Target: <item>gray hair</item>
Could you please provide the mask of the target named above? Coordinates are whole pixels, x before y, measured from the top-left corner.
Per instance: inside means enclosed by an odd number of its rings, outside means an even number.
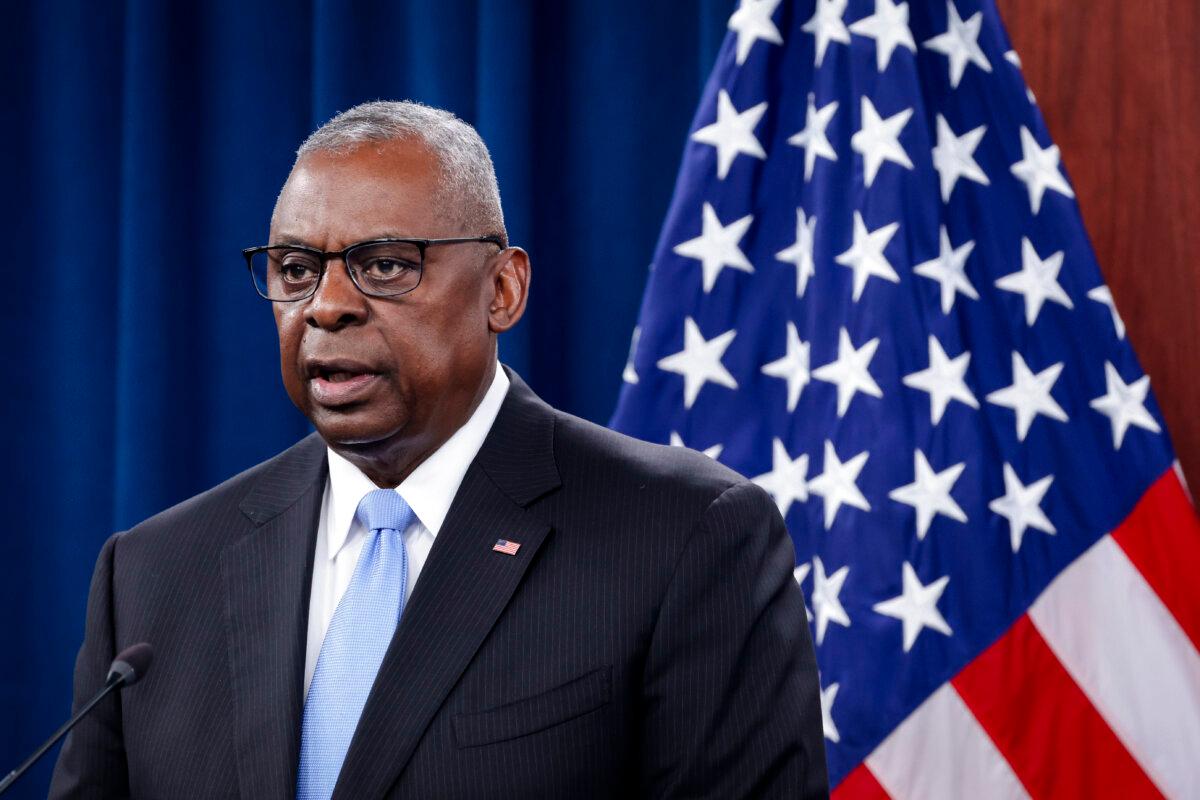
[[[358,105],[338,114],[309,136],[297,150],[297,161],[307,154],[319,151],[345,153],[363,144],[409,139],[415,139],[424,144],[440,163],[444,211],[461,215],[461,221],[474,235],[497,235],[507,241],[499,190],[493,163],[486,145],[474,128],[450,112],[410,101],[374,101]]]

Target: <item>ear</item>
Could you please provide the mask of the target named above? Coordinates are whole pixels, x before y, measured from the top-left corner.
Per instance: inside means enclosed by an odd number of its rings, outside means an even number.
[[[530,264],[528,254],[520,247],[509,247],[497,254],[492,270],[494,291],[489,308],[489,330],[496,334],[503,333],[512,328],[522,317],[526,305],[531,277]]]

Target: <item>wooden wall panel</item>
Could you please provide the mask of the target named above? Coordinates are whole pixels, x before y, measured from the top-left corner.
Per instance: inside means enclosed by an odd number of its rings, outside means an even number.
[[[1072,179],[1084,217],[1104,273],[1165,416],[1176,449],[1193,492],[1200,495],[1200,253],[1200,2],[1189,0],[998,0],[1002,17]]]

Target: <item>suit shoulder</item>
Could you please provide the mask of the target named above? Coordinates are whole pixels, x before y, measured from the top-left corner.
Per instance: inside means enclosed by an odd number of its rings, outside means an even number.
[[[748,482],[743,476],[705,455],[690,449],[649,443],[611,430],[562,412],[556,412],[555,450],[560,469],[569,474],[588,473],[617,492],[652,489],[656,492],[694,498],[698,502],[710,502],[734,485]]]
[[[676,564],[692,543],[702,540],[705,553],[724,548],[748,548],[758,553],[784,527],[775,504],[761,487],[705,455],[689,449],[646,443],[559,412],[556,417],[555,448],[562,490],[549,496],[550,516],[559,536],[605,537],[613,554],[638,553],[633,559],[645,575],[658,576],[649,583],[664,588]]]
[[[324,458],[324,444],[314,433],[280,453],[233,476],[213,487],[157,513],[131,528],[120,537],[125,548],[131,543],[157,539],[169,532],[183,532],[200,527],[210,528],[228,519],[242,516],[240,505],[249,495],[276,481],[281,473],[285,476],[293,474],[298,470],[315,472],[319,466],[313,461]]]

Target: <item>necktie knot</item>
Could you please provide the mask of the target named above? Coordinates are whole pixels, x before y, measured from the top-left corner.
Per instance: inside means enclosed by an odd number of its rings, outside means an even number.
[[[403,532],[413,519],[414,513],[402,496],[393,489],[377,489],[365,495],[358,505],[355,517],[369,530],[389,529]]]

